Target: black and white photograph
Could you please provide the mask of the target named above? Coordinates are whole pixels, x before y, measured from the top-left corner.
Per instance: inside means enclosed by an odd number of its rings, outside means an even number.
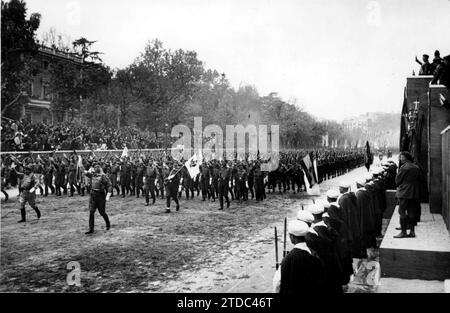
[[[1,161],[0,293],[75,293],[79,294],[108,293],[172,294],[167,308],[204,311],[233,309],[268,310],[278,305],[281,293],[306,302],[306,295],[343,297],[347,294],[428,293],[450,293],[450,0],[67,0],[1,0]],[[195,294],[206,295],[200,301]]]

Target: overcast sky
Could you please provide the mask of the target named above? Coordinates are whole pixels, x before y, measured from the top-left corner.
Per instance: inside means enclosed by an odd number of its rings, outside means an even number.
[[[39,34],[53,27],[75,39],[83,36],[91,40],[98,40],[94,48],[105,53],[103,60],[111,67],[124,67],[131,63],[144,48],[147,41],[157,38],[161,40],[166,48],[175,49],[195,50],[207,67],[225,73],[234,87],[238,87],[241,83],[254,85],[262,96],[275,91],[285,100],[295,99],[309,112],[318,117],[338,120],[371,111],[399,112],[402,104],[403,90],[407,77],[414,69],[417,74],[420,67],[414,61],[414,57],[426,53],[432,58],[434,50],[439,49],[442,56],[450,54],[450,0],[388,0],[376,1],[354,0],[275,0],[130,0],[126,1],[110,0],[69,1],[63,0],[25,0],[29,9],[28,13],[37,12],[43,14]]]

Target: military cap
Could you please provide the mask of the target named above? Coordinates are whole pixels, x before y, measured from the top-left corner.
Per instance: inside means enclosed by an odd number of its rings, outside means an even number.
[[[356,184],[363,186],[366,184],[366,179],[364,178],[360,178],[356,180]]]
[[[334,189],[329,189],[331,190],[328,190],[326,194],[328,198],[335,199],[337,199],[339,197],[340,193],[338,190]]]
[[[298,220],[292,220],[294,221],[290,221],[288,225],[288,233],[293,235],[294,236],[299,237],[304,236],[307,234],[309,227],[305,222]]]
[[[320,214],[324,212],[324,208],[323,204],[320,203],[317,203],[307,206],[307,210],[313,214]]]
[[[304,222],[308,223],[312,223],[314,221],[314,217],[312,213],[310,211],[306,210],[299,210],[297,214],[297,219]]]
[[[351,187],[349,186],[351,186],[349,182],[345,181],[341,181],[339,184],[339,187],[342,188],[347,188],[347,189]]]

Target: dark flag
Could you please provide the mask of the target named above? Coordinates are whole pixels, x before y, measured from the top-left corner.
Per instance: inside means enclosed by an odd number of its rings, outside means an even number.
[[[373,162],[373,156],[370,150],[370,146],[368,141],[366,141],[366,149],[365,162],[365,166],[369,172],[370,166]]]

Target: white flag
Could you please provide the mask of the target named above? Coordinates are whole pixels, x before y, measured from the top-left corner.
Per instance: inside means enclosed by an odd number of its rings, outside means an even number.
[[[128,148],[125,146],[122,153],[121,157],[128,157]]]
[[[188,170],[189,174],[190,174],[191,178],[195,178],[200,172],[200,170],[199,168],[202,162],[202,161],[198,156],[197,158],[197,154],[194,154],[192,157],[185,162],[185,165]]]

